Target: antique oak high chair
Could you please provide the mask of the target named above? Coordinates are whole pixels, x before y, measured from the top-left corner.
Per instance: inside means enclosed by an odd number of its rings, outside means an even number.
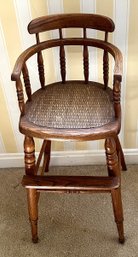
[[[114,31],[114,24],[112,20],[105,16],[90,14],[61,14],[42,17],[33,20],[29,23],[28,28],[29,34],[36,34],[36,45],[31,46],[19,56],[15,65],[12,75],[12,80],[16,82],[16,86],[19,106],[21,114],[19,124],[20,132],[25,135],[24,145],[25,161],[25,170],[26,174],[23,178],[22,184],[27,190],[29,214],[32,232],[32,239],[35,244],[38,240],[37,230],[38,212],[38,205],[39,195],[41,191],[78,193],[107,192],[111,193],[115,220],[118,231],[120,244],[124,242],[123,219],[123,214],[121,196],[121,178],[120,169],[126,170],[125,160],[118,136],[121,125],[121,116],[120,97],[122,74],[122,55],[118,48],[108,42],[108,33]],[[51,140],[63,140],[87,141],[104,139],[108,174],[107,176],[51,176],[38,173],[41,160],[43,157],[43,163],[42,170],[47,172],[49,167],[51,144]],[[84,80],[66,80],[66,55],[65,46],[82,46],[82,53],[84,73]],[[43,62],[42,51],[54,47],[59,47],[59,53],[61,76],[61,80],[45,86],[44,66]],[[94,69],[89,66],[89,48],[94,47],[103,50],[103,84],[92,81],[89,81],[89,69]],[[26,61],[35,54],[37,55],[38,73],[41,88],[32,94],[30,81]],[[40,42],[39,33],[56,29],[59,31],[59,38],[44,41]],[[69,38],[63,36],[63,29],[67,28],[82,28],[82,36]],[[99,30],[104,32],[104,40],[93,39],[88,37],[87,29],[92,29]],[[108,86],[109,74],[109,53],[114,59],[114,67],[113,84],[112,88]],[[33,138],[39,138],[43,139],[42,147],[37,162],[35,160],[35,147]],[[27,97],[27,101],[25,103],[21,74],[23,75],[24,86]]]

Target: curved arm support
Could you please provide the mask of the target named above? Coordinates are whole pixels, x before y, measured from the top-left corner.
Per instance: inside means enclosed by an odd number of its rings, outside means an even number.
[[[77,45],[90,46],[100,48],[108,52],[113,56],[115,61],[114,72],[114,76],[113,93],[115,108],[115,115],[118,116],[118,112],[120,115],[120,89],[122,77],[122,55],[119,49],[113,45],[107,42],[100,40],[94,39],[90,39],[84,38],[86,39],[78,38],[66,38],[64,39],[55,39],[46,41],[32,46],[24,51],[19,57],[16,62],[11,78],[14,81],[16,81],[19,105],[22,115],[24,112],[24,100],[21,81],[20,76],[26,61],[33,55],[42,50],[50,48],[59,46],[60,47],[64,45]]]
[[[19,107],[21,114],[22,115],[24,115],[25,111],[24,99],[23,88],[22,83],[20,79],[19,78],[16,82],[16,85],[17,95]]]
[[[121,115],[121,107],[120,103],[121,91],[121,86],[122,76],[118,75],[114,75],[113,91],[114,108],[115,110],[115,116],[118,117]]]
[[[64,45],[85,45],[100,48],[104,50],[107,50],[114,58],[115,62],[114,75],[117,75],[122,76],[122,55],[119,49],[113,45],[107,42],[101,40],[93,39],[72,38],[66,38],[64,39],[55,39],[42,42],[38,44],[32,46],[25,50],[18,58],[15,64],[11,78],[14,82],[15,81],[19,78],[23,67],[25,62],[33,55],[42,50],[54,47],[56,47]]]

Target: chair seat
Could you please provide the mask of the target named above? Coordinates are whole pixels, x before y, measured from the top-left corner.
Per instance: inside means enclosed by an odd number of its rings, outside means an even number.
[[[113,93],[110,88],[104,89],[104,85],[96,82],[90,82],[86,85],[84,81],[67,81],[66,83],[58,82],[50,84],[43,89],[40,89],[32,95],[32,101],[27,101],[25,108],[25,115],[21,118],[20,129],[21,133],[25,128],[28,123],[28,130],[37,130],[47,131],[56,130],[58,134],[60,130],[64,129],[69,131],[88,130],[95,128],[98,128],[114,122],[115,121],[115,117],[113,105]]]

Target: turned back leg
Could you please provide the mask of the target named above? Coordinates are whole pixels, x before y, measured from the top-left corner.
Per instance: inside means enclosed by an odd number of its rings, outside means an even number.
[[[48,172],[49,171],[49,167],[51,152],[51,141],[47,140],[44,154],[45,168],[45,172]]]
[[[117,189],[115,189],[111,191],[112,201],[114,213],[115,221],[117,226],[119,237],[119,241],[120,243],[124,243],[125,238],[124,237],[123,217],[123,211],[122,204],[121,195],[121,191],[120,187]]]
[[[124,243],[124,237],[123,218],[123,212],[121,194],[121,182],[120,173],[120,169],[117,152],[116,149],[116,144],[114,139],[113,138],[110,138],[106,139],[105,145],[107,161],[108,171],[110,176],[116,176],[120,178],[120,185],[118,188],[114,189],[111,190],[112,201],[114,213],[115,221],[117,226],[119,237],[119,241],[120,243]]]
[[[121,166],[123,171],[126,171],[127,169],[126,165],[125,160],[124,154],[121,146],[120,141],[117,135],[115,140],[116,142],[117,153],[119,158],[119,162]]]

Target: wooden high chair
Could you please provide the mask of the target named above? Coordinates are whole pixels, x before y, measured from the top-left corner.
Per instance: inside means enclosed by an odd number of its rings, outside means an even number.
[[[25,174],[22,183],[27,189],[29,211],[29,215],[32,231],[32,239],[35,244],[38,240],[37,226],[38,216],[38,206],[39,194],[41,191],[79,193],[106,192],[111,193],[112,200],[115,219],[118,231],[120,244],[124,242],[123,219],[123,213],[121,197],[121,179],[120,168],[126,170],[125,160],[118,136],[121,125],[121,109],[120,102],[122,71],[122,57],[121,53],[117,47],[108,42],[108,33],[113,32],[115,27],[113,21],[109,18],[104,16],[92,14],[61,14],[57,15],[51,15],[38,18],[31,21],[28,26],[29,34],[36,34],[36,45],[31,46],[22,53],[17,60],[12,75],[12,80],[16,82],[16,86],[19,106],[21,114],[20,116],[19,127],[20,132],[25,135],[24,143],[25,165]],[[104,139],[108,174],[105,176],[75,176],[51,176],[47,174],[39,174],[39,165],[43,156],[43,163],[42,170],[47,172],[49,167],[51,144],[51,140],[64,140],[87,141]],[[66,80],[66,46],[82,46],[82,52],[84,75],[84,80]],[[55,47],[59,48],[60,69],[61,73],[61,80],[45,86],[44,64],[42,52]],[[89,70],[94,68],[89,67],[89,49],[92,47],[103,50],[103,83],[94,82],[89,80]],[[40,82],[40,89],[32,93],[28,69],[26,63],[33,55],[37,55],[38,74]],[[59,38],[46,40],[40,43],[40,33],[57,29],[59,32]],[[63,29],[80,28],[82,31],[82,36],[69,38],[64,36]],[[104,32],[104,40],[99,40],[88,37],[87,29],[92,29],[99,30]],[[114,65],[113,84],[110,88],[108,84],[109,78],[109,54],[114,58]],[[37,162],[35,158],[35,149],[34,138],[39,138],[44,140],[42,146]],[[23,87],[24,87],[28,101],[25,102]],[[21,77],[23,74],[23,84]]]

